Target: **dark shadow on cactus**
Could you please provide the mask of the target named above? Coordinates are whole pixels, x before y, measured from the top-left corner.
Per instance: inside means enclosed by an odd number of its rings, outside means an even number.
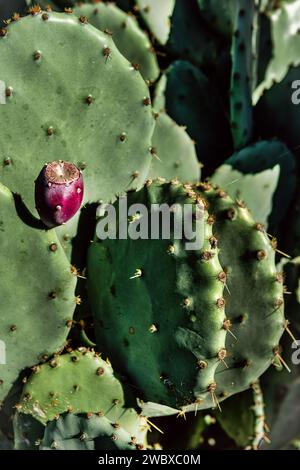
[[[15,193],[13,193],[16,211],[21,220],[27,225],[33,228],[39,229],[42,230],[46,230],[48,229],[41,220],[35,217],[30,211],[27,207],[19,194]]]
[[[78,224],[78,228],[77,233],[72,242],[72,249],[71,264],[75,266],[81,270],[85,268],[86,264],[86,257],[88,248],[90,243],[94,236],[96,223],[96,211],[99,204],[95,203],[87,204],[81,209],[80,217]]]
[[[81,210],[78,226],[77,234],[72,241],[72,249],[71,264],[77,268],[82,274],[82,271],[86,266],[87,251],[91,241],[94,237],[96,222],[96,212],[98,205],[97,203],[92,203],[84,206]],[[90,340],[94,343],[94,334],[92,321],[91,309],[89,304],[86,286],[86,280],[82,278],[78,278],[75,295],[81,298],[81,304],[77,305],[74,315],[74,319],[77,321],[84,320],[85,325],[84,329],[85,329]],[[73,328],[71,331],[70,337],[74,344],[81,345],[80,328],[75,331]]]
[[[259,18],[260,33],[259,38],[258,49],[259,47],[258,54],[258,58],[259,56],[257,67],[257,84],[261,83],[265,77],[265,73],[269,63],[272,58],[272,50],[273,48],[271,30],[271,22],[267,15],[261,14]]]
[[[12,441],[14,433],[13,432],[12,417],[15,411],[15,404],[19,403],[23,388],[23,380],[30,375],[31,371],[30,370],[26,370],[21,372],[19,377],[14,383],[8,394],[3,402],[2,401],[0,412],[0,430],[3,434],[8,439]]]

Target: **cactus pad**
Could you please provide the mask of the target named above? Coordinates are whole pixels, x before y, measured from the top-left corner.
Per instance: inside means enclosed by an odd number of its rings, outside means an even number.
[[[13,195],[7,188],[0,184],[0,273],[1,281],[0,288],[1,306],[2,314],[0,320],[0,339],[6,350],[6,360],[0,363],[0,400],[4,399],[20,372],[25,368],[30,367],[42,360],[44,356],[48,356],[59,350],[63,346],[69,331],[68,323],[72,318],[76,306],[74,294],[76,279],[71,273],[70,266],[57,238],[55,231],[32,228],[19,217],[20,201],[15,203]]]
[[[146,34],[141,29],[133,16],[127,14],[113,4],[106,4],[101,1],[83,5],[77,6],[72,10],[78,17],[82,16],[86,16],[91,24],[102,31],[110,31],[114,42],[121,53],[127,58],[130,63],[137,64],[141,73],[145,80],[153,81],[159,76],[159,69],[154,51],[150,41]]]

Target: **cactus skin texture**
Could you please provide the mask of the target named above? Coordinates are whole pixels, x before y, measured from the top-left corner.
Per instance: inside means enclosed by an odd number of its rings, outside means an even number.
[[[204,246],[196,251],[187,251],[183,240],[144,240],[116,240],[96,241],[91,245],[88,256],[88,287],[96,322],[96,331],[101,350],[108,352],[114,366],[128,376],[130,383],[135,385],[138,397],[156,404],[149,405],[147,414],[173,414],[180,407],[193,403],[197,406],[212,407],[212,399],[210,390],[225,342],[223,293],[224,289],[223,273],[219,263],[210,224],[205,211],[203,224],[204,236]],[[140,192],[128,194],[128,206],[134,203],[142,203],[149,207],[149,203],[196,204],[195,193],[177,181],[168,184],[148,183]],[[112,333],[115,337],[112,345],[110,340]]]
[[[171,28],[171,18],[175,5],[176,0],[164,0],[163,2],[160,0],[136,0],[136,3],[139,8],[140,13],[145,22],[154,36],[160,44],[166,44],[168,40]]]
[[[235,26],[235,30],[232,41],[231,53],[232,57],[231,87],[230,96],[230,105],[231,125],[234,144],[236,150],[248,144],[252,137],[253,126],[252,119],[252,86],[253,76],[252,33],[254,34],[253,25],[255,21],[255,4],[256,0],[239,0],[236,13]]]
[[[0,322],[1,340],[5,342],[6,348],[6,364],[0,364],[0,400],[3,400],[21,371],[41,361],[44,356],[48,356],[61,349],[67,337],[75,308],[75,297],[74,292],[77,279],[71,274],[69,264],[55,232],[51,230],[47,231],[33,228],[20,218],[21,203],[16,202],[16,207],[13,195],[7,188],[0,184],[0,272],[1,282],[0,286],[1,310],[6,315],[1,315]]]
[[[82,202],[84,189],[83,178],[82,173],[75,165],[68,162],[59,161],[55,161],[45,165],[41,171],[35,183],[35,195],[36,207],[41,219],[47,227],[52,228],[63,224],[73,217],[80,208]]]
[[[272,48],[269,59],[266,65],[266,69],[261,81],[253,94],[253,102],[256,104],[260,97],[263,95],[264,91],[270,89],[274,83],[283,80],[291,66],[297,67],[300,63],[299,55],[300,39],[298,32],[300,25],[300,6],[297,1],[287,2],[280,2],[279,7],[269,11],[266,17],[269,23]],[[268,43],[264,42],[263,47],[268,49]],[[259,51],[262,56],[267,53],[263,50]],[[284,42],[282,39],[284,34]]]
[[[46,426],[45,433],[38,450],[141,450],[145,448],[143,444],[123,428],[108,420],[106,417],[94,415],[89,417],[78,415],[67,414],[62,416],[57,420],[53,421]]]
[[[228,332],[226,339],[226,349],[229,357],[221,364],[217,371],[215,380],[218,385],[218,392],[221,399],[244,390],[254,383],[279,355],[278,344],[285,329],[282,275],[277,272],[275,262],[275,250],[262,226],[254,222],[247,208],[238,201],[234,201],[222,190],[214,189],[212,185],[206,184],[199,184],[200,193],[207,201],[210,212],[215,219],[214,233],[218,240],[220,262],[227,275],[227,289],[223,292],[226,303],[225,314],[231,325],[229,330],[235,335],[236,339]],[[258,330],[263,333],[258,336]]]
[[[199,7],[202,15],[205,19],[216,32],[222,34],[230,39],[234,31],[234,27],[236,11],[238,3],[238,0],[226,0],[221,2],[218,0],[198,0]]]
[[[157,85],[156,96],[154,100],[154,108],[159,111],[165,110],[172,119],[178,124],[186,127],[187,132],[196,143],[198,158],[204,165],[206,170],[210,171],[220,164],[231,155],[233,150],[230,126],[223,105],[222,100],[214,86],[200,70],[188,62],[180,60],[173,63],[162,77]]]
[[[272,138],[275,136],[284,142],[296,154],[299,160],[299,135],[300,131],[299,106],[299,86],[292,88],[293,82],[298,83],[300,72],[300,66],[296,67],[290,67],[288,72],[282,81],[274,84],[270,89],[265,92],[258,102],[254,109],[254,113],[257,130],[257,134],[264,138]]]
[[[200,66],[208,65],[215,67],[219,57],[219,50],[222,45],[219,39],[208,26],[201,15],[197,4],[197,0],[166,0],[162,1],[158,0],[137,0],[136,3],[139,8],[140,14],[151,32],[157,41],[165,46],[167,50],[177,57],[188,60]]]
[[[170,180],[177,177],[181,182],[195,182],[200,180],[200,165],[198,161],[194,143],[185,130],[184,126],[179,126],[164,112],[156,114],[156,125],[152,140],[152,146],[154,154],[148,178],[153,179],[160,177]]]
[[[145,106],[145,99],[149,99],[149,90],[142,77],[117,50],[110,35],[98,31],[86,22],[85,16],[80,18],[67,13],[41,12],[11,23],[4,37],[0,37],[1,77],[7,87],[6,105],[1,107],[1,125],[0,145],[4,163],[0,165],[0,180],[14,192],[20,193],[29,210],[34,211],[34,199],[33,182],[45,162],[52,161],[53,157],[71,162],[84,171],[85,189],[84,203],[110,200],[123,191],[143,184],[150,166],[151,156],[149,150],[155,123],[150,106]],[[60,231],[61,239],[66,234],[74,236],[78,215]],[[52,49],[54,43],[62,43],[61,47]],[[108,48],[111,54],[109,60],[105,54]],[[11,57],[18,57],[17,62]],[[74,231],[70,234],[69,226]]]
[[[198,199],[206,201],[210,216],[205,213],[205,224],[204,247],[199,251],[185,251],[181,242],[171,240],[115,240],[95,241],[90,248],[88,258],[88,289],[95,318],[98,341],[104,351],[109,350],[114,367],[129,376],[129,381],[140,391],[139,398],[149,402],[142,411],[149,415],[173,413],[175,408],[188,411],[213,407],[228,396],[246,389],[267,369],[277,354],[278,342],[284,330],[282,278],[276,272],[274,260],[275,253],[267,236],[260,225],[255,224],[247,209],[236,203],[222,191],[214,188],[208,183],[185,187],[176,183],[164,184],[150,183],[138,193],[130,193],[128,203],[174,203],[182,198],[185,203]],[[258,327],[265,333],[257,336]],[[109,340],[114,333],[114,344]]]
[[[39,427],[37,423],[33,426],[34,440],[38,433],[45,433],[42,447],[52,447],[49,443],[49,439],[56,440],[55,434],[62,433],[58,439],[62,441],[61,449],[66,448],[67,443],[63,442],[70,432],[70,437],[75,437],[78,433],[72,433],[74,428],[79,425],[83,434],[87,434],[87,440],[103,437],[108,441],[112,436],[116,436],[121,445],[127,445],[134,449],[134,443],[144,445],[146,441],[147,425],[146,419],[138,414],[133,408],[126,408],[125,401],[125,395],[121,384],[114,375],[111,365],[94,352],[84,348],[79,349],[60,356],[55,356],[47,363],[41,365],[38,372],[34,374],[28,379],[23,391],[20,402],[17,406],[18,412],[15,422],[15,427],[18,435],[19,449],[23,446],[22,432],[26,429],[27,414],[42,425],[47,425],[46,429]],[[65,412],[72,413],[72,418],[64,417]],[[77,414],[86,414],[84,417],[74,416]],[[71,449],[74,444],[70,441]]]
[[[276,140],[270,141],[260,141],[235,153],[228,159],[216,170],[211,179],[213,183],[222,187],[226,187],[228,193],[233,199],[237,198],[245,202],[251,213],[254,219],[264,224],[271,234],[277,233],[279,226],[286,214],[294,197],[296,188],[296,161],[294,156],[284,144]]]
[[[134,17],[127,14],[113,4],[106,4],[101,1],[91,4],[76,6],[73,11],[78,17],[82,16],[86,16],[91,24],[102,31],[108,30],[112,33],[112,37],[115,44],[121,53],[132,63],[139,65],[139,69],[145,80],[151,81],[155,81],[159,74],[159,69],[155,54],[148,36],[142,31]]]

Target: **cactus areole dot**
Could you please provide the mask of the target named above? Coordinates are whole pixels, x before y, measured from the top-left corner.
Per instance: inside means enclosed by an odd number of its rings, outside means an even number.
[[[36,208],[43,223],[50,228],[64,224],[76,214],[82,204],[84,189],[83,177],[81,171],[72,163],[59,160],[46,164],[41,171],[35,183],[35,198]]]

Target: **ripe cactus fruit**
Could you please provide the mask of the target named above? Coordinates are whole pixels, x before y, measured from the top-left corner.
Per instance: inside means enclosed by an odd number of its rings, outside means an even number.
[[[32,366],[46,357],[61,349],[70,330],[69,323],[72,319],[75,306],[74,292],[77,279],[70,273],[70,267],[64,252],[53,230],[46,231],[30,227],[31,221],[26,220],[21,202],[17,198],[15,203],[13,195],[7,188],[0,184],[0,282],[1,310],[6,313],[0,317],[0,338],[6,346],[6,360],[4,364],[0,361],[0,400],[4,399],[20,372],[25,368]],[[34,341],[27,340],[34,336]]]
[[[176,413],[176,409],[192,403],[194,407],[211,407],[213,403],[213,388],[216,369],[220,362],[220,354],[224,350],[226,330],[222,327],[225,319],[223,294],[225,275],[219,263],[210,220],[200,200],[196,200],[195,194],[189,185],[183,185],[174,180],[170,185],[149,181],[141,191],[128,193],[128,206],[137,203],[144,203],[150,210],[150,204],[166,203],[170,206],[190,204],[194,211],[198,202],[202,209],[201,228],[195,229],[204,236],[203,247],[194,251],[186,250],[185,241],[177,239],[171,229],[171,239],[94,241],[90,248],[88,256],[88,286],[92,307],[95,317],[97,338],[103,352],[108,353],[116,369],[127,375],[139,398],[150,401],[151,411],[147,410],[148,415]]]
[[[195,144],[188,135],[183,126],[178,126],[166,113],[160,113],[156,115],[156,125],[152,140],[152,146],[153,158],[148,178],[153,179],[158,177],[162,177],[170,180],[177,177],[181,182],[188,182],[199,181],[200,177],[200,165],[197,159]]]
[[[64,224],[75,215],[80,208],[83,197],[84,188],[82,172],[72,163],[61,161],[55,161],[45,165],[41,171],[35,183],[35,195],[36,207],[41,219],[46,226],[50,228]]]
[[[142,411],[153,415],[165,412],[171,414],[176,407],[186,411],[215,407],[228,396],[246,389],[264,372],[279,353],[278,344],[285,327],[283,312],[283,285],[275,266],[275,251],[261,225],[255,223],[247,210],[239,201],[235,202],[223,191],[207,183],[190,186],[182,186],[177,182],[162,184],[149,182],[143,190],[128,195],[128,204],[143,203],[150,209],[150,203],[166,203],[170,205],[180,200],[185,203],[202,200],[208,209],[204,217],[204,245],[201,250],[188,252],[184,248],[184,240],[115,240],[95,241],[90,247],[88,259],[88,288],[95,317],[98,340],[104,351],[109,351],[115,368],[128,375],[130,381],[139,391],[139,399],[156,403],[147,405]],[[263,335],[257,335],[257,328],[262,328]],[[114,333],[114,343],[110,341]]]
[[[94,352],[84,348],[80,348],[69,353],[54,357],[48,362],[40,366],[39,372],[31,376],[24,387],[15,424],[19,437],[26,421],[22,415],[29,415],[39,422],[44,425],[51,424],[46,427],[43,446],[47,446],[48,438],[56,432],[62,432],[61,441],[65,439],[64,433],[70,432],[73,425],[80,424],[82,433],[87,434],[87,441],[102,436],[110,437],[115,434],[123,444],[126,436],[126,444],[130,445],[130,441],[144,445],[147,431],[147,423],[145,418],[141,416],[132,408],[126,408],[128,401],[121,384],[114,375],[111,365]],[[66,412],[77,414],[85,414],[85,418],[77,416],[69,422],[71,428],[67,429],[69,418],[65,417],[60,418],[59,424],[51,423]],[[22,439],[19,439],[20,445],[22,445]],[[74,432],[73,437],[79,434]],[[36,436],[36,425],[34,431]]]
[[[113,41],[121,53],[127,58],[129,62],[137,65],[144,79],[150,81],[156,80],[159,74],[159,69],[155,53],[147,34],[142,31],[134,17],[127,14],[111,3],[106,4],[101,1],[90,4],[75,6],[73,11],[78,17],[83,16],[87,17],[90,23],[101,31],[109,31],[112,35]],[[107,60],[111,60],[110,51],[107,51]]]
[[[264,224],[271,234],[276,233],[279,225],[286,214],[294,197],[296,188],[296,164],[295,157],[284,144],[276,140],[270,141],[260,141],[235,153],[228,159],[216,170],[211,179],[213,183],[221,187],[226,187],[228,193],[233,199],[237,198],[244,201],[251,212],[254,219]]]
[[[54,155],[75,164],[80,169],[84,169],[85,193],[84,202],[108,201],[124,190],[142,185],[150,167],[151,155],[149,150],[155,123],[150,106],[145,106],[144,102],[149,96],[148,87],[141,76],[118,51],[110,35],[100,32],[87,23],[84,17],[79,18],[68,13],[43,12],[36,8],[37,12],[10,24],[4,37],[0,37],[1,77],[10,92],[5,106],[1,106],[1,123],[0,143],[2,158],[10,164],[0,165],[0,180],[14,191],[20,193],[29,209],[34,211],[33,182],[45,162],[52,161]],[[70,225],[76,234],[77,216]],[[109,61],[103,53],[108,47],[111,52]],[[61,237],[70,232],[66,223]],[[53,43],[60,44],[60,48],[53,49]]]
[[[232,141],[230,127],[221,98],[218,92],[213,85],[203,73],[196,67],[186,61],[176,61],[170,66],[165,75],[162,76],[157,86],[156,97],[154,101],[154,108],[159,111],[165,110],[172,119],[180,125],[186,126],[186,130],[190,136],[196,143],[198,158],[204,165],[207,171],[211,171],[232,154]]]

